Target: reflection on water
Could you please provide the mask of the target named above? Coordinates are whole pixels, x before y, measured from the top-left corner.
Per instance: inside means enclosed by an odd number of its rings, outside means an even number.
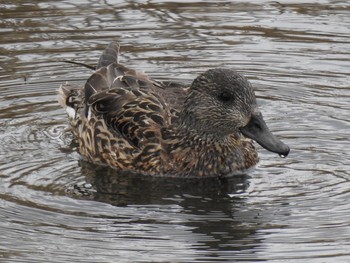
[[[110,168],[101,166],[101,167],[81,161],[81,171],[86,181],[82,186],[74,185],[74,195],[79,193],[85,196],[92,195],[94,200],[111,203],[115,205],[140,204],[147,204],[160,203],[179,194],[186,194],[190,196],[202,196],[215,198],[219,196],[223,196],[239,194],[245,191],[248,186],[248,176],[244,174],[233,178],[204,178],[200,179],[192,178],[158,178],[117,172]],[[89,191],[92,186],[94,191]]]
[[[216,261],[239,262],[350,262],[350,214],[349,195],[350,183],[349,128],[350,4],[346,1],[327,0],[281,1],[150,1],[84,0],[71,1],[1,1],[0,6],[0,200],[0,262],[117,262],[182,262],[212,262]],[[56,89],[67,80],[81,84],[91,74],[91,70],[60,62],[67,59],[94,65],[102,49],[113,39],[122,42],[122,63],[141,70],[158,79],[171,79],[188,82],[201,71],[218,66],[232,67],[246,75],[253,83],[265,118],[274,133],[293,149],[285,160],[259,148],[261,160],[257,168],[248,174],[229,179],[186,180],[142,177],[117,173],[113,170],[82,162],[69,132],[65,114],[56,101]]]

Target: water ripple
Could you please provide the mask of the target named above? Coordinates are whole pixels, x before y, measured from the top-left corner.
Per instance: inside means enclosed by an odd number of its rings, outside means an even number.
[[[345,1],[249,1],[126,1],[110,0],[102,1],[84,0],[76,1],[5,2],[1,4],[0,39],[0,93],[0,226],[2,230],[0,258],[7,262],[115,262],[116,257],[121,262],[255,262],[259,261],[276,262],[348,262],[350,258],[349,219],[350,176],[349,135],[349,45],[350,5]],[[281,159],[257,146],[261,157],[259,165],[247,175],[228,180],[163,180],[119,174],[112,170],[87,164],[81,160],[71,135],[67,131],[66,115],[56,102],[56,89],[67,80],[81,85],[92,71],[68,64],[62,60],[73,60],[95,65],[100,52],[108,42],[116,39],[122,42],[122,62],[133,68],[147,71],[152,77],[163,80],[170,78],[188,83],[204,69],[221,66],[236,68],[253,82],[264,117],[273,132],[291,146],[291,152],[287,159]]]

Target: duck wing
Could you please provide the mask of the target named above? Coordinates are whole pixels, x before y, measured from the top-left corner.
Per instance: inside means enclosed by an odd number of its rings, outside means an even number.
[[[89,120],[93,115],[99,119],[103,119],[109,129],[125,138],[133,147],[140,149],[148,143],[154,143],[159,145],[159,140],[161,136],[161,128],[171,123],[171,115],[168,107],[161,96],[154,90],[156,84],[148,79],[141,78],[134,74],[128,75],[129,74],[120,75],[121,70],[124,74],[127,69],[119,64],[113,63],[106,67],[103,67],[96,71],[87,81],[85,87],[85,114]]]
[[[112,42],[105,50],[101,56],[98,63],[97,70],[87,81],[84,88],[85,102],[85,115],[88,119],[94,116],[103,119],[109,129],[125,138],[133,147],[140,149],[149,144],[159,145],[161,134],[161,128],[171,125],[177,119],[187,92],[180,83],[168,81],[160,82],[152,80],[146,74],[128,68],[118,63],[119,48],[119,44]]]
[[[88,83],[93,85],[95,88],[104,89],[110,86],[117,76],[128,76],[123,80],[127,82],[126,86],[122,83],[115,83],[114,86],[118,87],[118,84],[125,87],[133,87],[138,88],[138,84],[145,84],[144,81],[152,83],[154,85],[148,85],[148,87],[161,95],[165,101],[170,107],[177,111],[181,110],[184,101],[187,95],[188,85],[174,81],[159,81],[151,80],[145,73],[131,69],[119,64],[120,44],[116,42],[111,42],[103,52],[99,59],[97,66],[97,69],[101,69],[103,67],[107,67],[111,64],[114,64],[114,68],[115,72],[111,71],[111,70],[105,74],[103,73],[102,75],[109,77],[107,86],[100,85],[94,82],[99,80],[91,78]],[[92,94],[91,87],[84,87],[87,92]]]

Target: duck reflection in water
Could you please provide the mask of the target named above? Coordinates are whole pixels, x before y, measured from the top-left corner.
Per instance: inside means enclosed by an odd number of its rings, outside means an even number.
[[[231,177],[210,177],[202,178],[194,177],[190,178],[176,177],[169,178],[167,177],[159,177],[147,176],[125,172],[119,172],[110,167],[97,165],[81,160],[79,162],[81,169],[81,173],[84,177],[81,182],[74,185],[69,191],[72,197],[87,199],[107,203],[118,206],[133,205],[166,204],[170,201],[171,204],[174,198],[182,196],[200,196],[207,198],[218,199],[230,196],[238,196],[245,192],[249,185],[249,175],[245,174],[237,174]]]
[[[201,255],[215,258],[220,251],[227,251],[231,253],[254,249],[260,242],[259,237],[256,233],[262,226],[264,220],[271,222],[272,218],[263,219],[260,214],[262,209],[252,208],[243,194],[249,185],[249,176],[245,174],[230,177],[190,178],[175,178],[138,175],[122,172],[118,172],[113,168],[97,165],[81,160],[80,164],[85,183],[81,183],[76,186],[73,195],[75,197],[80,194],[82,198],[110,204],[116,207],[109,212],[108,223],[112,228],[115,235],[119,235],[123,231],[127,231],[131,227],[145,229],[150,228],[155,239],[164,242],[169,238],[169,242],[180,239],[183,245],[187,244],[191,246],[195,244],[196,249]],[[269,216],[273,217],[273,213],[267,212]],[[133,231],[133,239],[137,233]]]

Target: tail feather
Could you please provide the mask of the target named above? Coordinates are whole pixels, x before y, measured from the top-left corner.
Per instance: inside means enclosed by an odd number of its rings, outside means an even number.
[[[120,45],[116,42],[111,42],[103,52],[102,55],[101,55],[97,65],[97,69],[99,69],[102,67],[106,67],[111,64],[115,62],[118,63],[118,58]]]
[[[57,91],[58,96],[57,99],[62,108],[66,108],[67,106],[66,102],[69,95],[70,91],[67,87],[69,85],[67,82],[66,84],[62,84],[58,90]]]
[[[81,98],[80,91],[81,87],[77,85],[71,83],[67,83],[65,84],[60,86],[60,87],[57,92],[58,94],[58,98],[57,98],[59,103],[66,111],[69,117],[69,118],[73,119],[76,117],[76,113],[78,108],[81,103]]]

